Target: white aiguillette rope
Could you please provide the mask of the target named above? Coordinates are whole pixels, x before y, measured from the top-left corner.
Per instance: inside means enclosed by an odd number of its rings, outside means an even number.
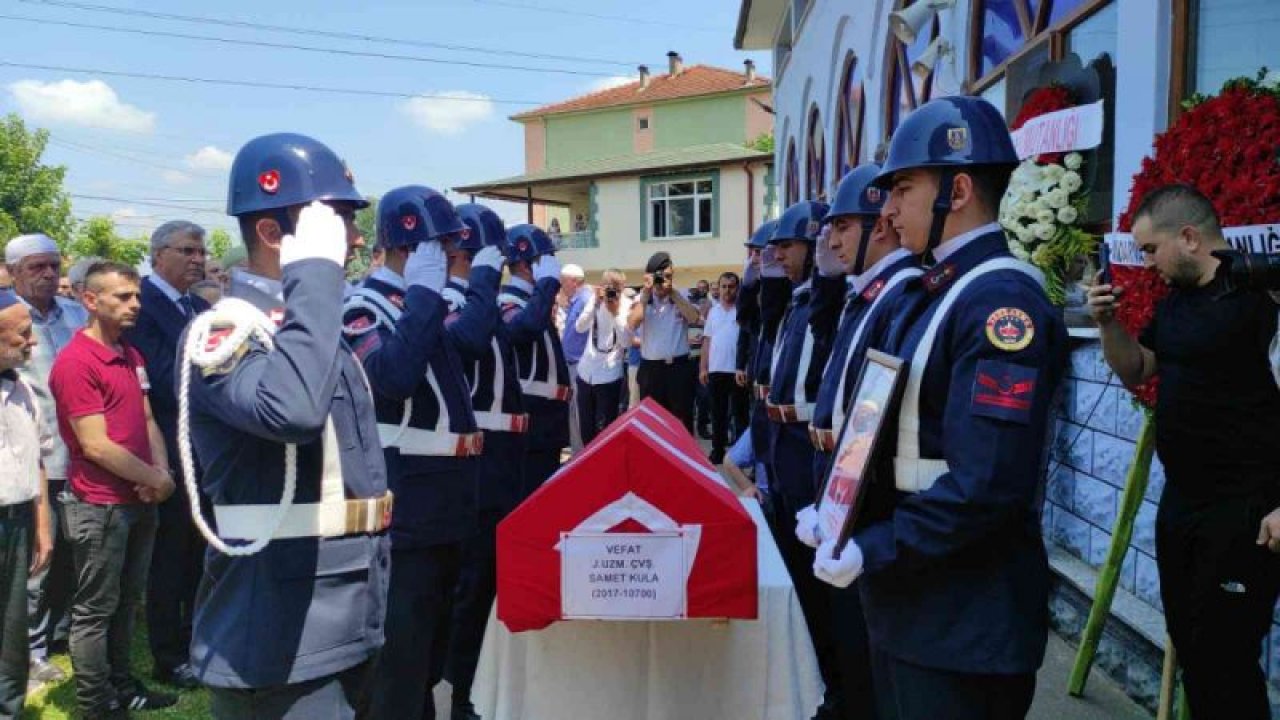
[[[265,548],[275,534],[294,502],[297,476],[297,444],[285,444],[285,475],[283,493],[276,513],[262,534],[250,543],[242,546],[230,546],[211,529],[201,512],[190,437],[189,418],[189,393],[192,364],[202,369],[216,368],[230,361],[234,355],[251,336],[270,349],[274,348],[273,337],[276,326],[265,314],[249,302],[236,298],[223,298],[214,308],[199,315],[191,322],[181,356],[181,374],[178,399],[179,407],[178,442],[182,468],[194,522],[208,544],[225,554],[233,556],[251,556]],[[231,332],[211,350],[207,349],[211,333],[215,325],[221,328],[231,327]]]

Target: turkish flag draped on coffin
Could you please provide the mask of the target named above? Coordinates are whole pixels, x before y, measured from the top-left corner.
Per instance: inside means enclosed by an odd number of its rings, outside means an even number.
[[[724,484],[697,444],[674,416],[648,399],[623,415],[497,526],[497,616],[511,632],[541,629],[561,619],[561,532],[580,531],[642,533],[673,529],[672,523],[685,532],[686,548],[692,549],[687,579],[687,618],[757,618],[757,528],[739,500]]]

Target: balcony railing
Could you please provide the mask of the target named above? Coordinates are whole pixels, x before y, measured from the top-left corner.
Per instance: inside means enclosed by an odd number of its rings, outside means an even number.
[[[598,241],[593,231],[587,230],[588,231],[568,232],[563,232],[554,237],[558,249],[580,249],[595,248],[599,247]]]

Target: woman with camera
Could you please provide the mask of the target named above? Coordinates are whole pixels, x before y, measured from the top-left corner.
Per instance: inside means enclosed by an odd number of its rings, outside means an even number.
[[[583,444],[587,444],[619,415],[625,376],[625,353],[630,344],[630,336],[627,324],[630,302],[623,294],[626,278],[620,270],[610,269],[603,274],[602,285],[594,287],[582,311],[577,317],[574,330],[586,334],[586,343],[577,366],[577,409]]]

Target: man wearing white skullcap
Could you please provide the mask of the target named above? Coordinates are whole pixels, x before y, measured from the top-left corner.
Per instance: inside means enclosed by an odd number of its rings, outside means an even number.
[[[18,369],[19,375],[34,392],[41,411],[42,430],[52,438],[53,451],[44,458],[54,530],[53,558],[47,569],[31,576],[28,585],[28,607],[30,627],[30,677],[35,684],[65,680],[65,674],[49,662],[50,646],[66,643],[68,632],[69,605],[73,588],[71,548],[59,519],[62,511],[61,495],[66,489],[68,452],[57,430],[56,408],[47,382],[55,358],[87,320],[87,313],[78,301],[59,297],[57,293],[62,259],[55,241],[47,235],[37,233],[15,237],[5,246],[5,261],[18,296],[30,310],[33,332],[37,342],[27,363]]]
[[[577,366],[586,347],[587,333],[576,330],[577,320],[593,295],[593,291],[585,285],[585,274],[583,268],[576,264],[570,263],[563,266],[561,273],[561,294],[565,298],[566,306],[565,316],[561,331],[561,340],[570,377],[569,386],[577,388]],[[569,414],[570,442],[571,452],[575,453],[583,447],[579,413],[571,410]]]

